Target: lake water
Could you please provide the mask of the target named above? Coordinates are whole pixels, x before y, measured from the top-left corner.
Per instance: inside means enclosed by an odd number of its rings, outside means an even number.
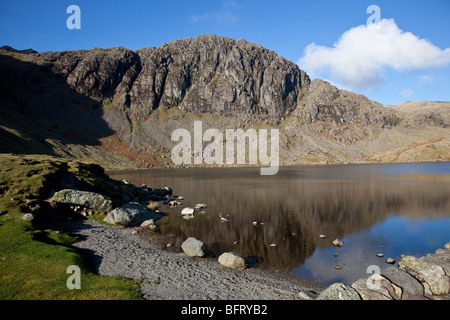
[[[107,172],[111,177],[119,180],[126,179],[138,186],[145,184],[154,188],[170,186],[175,194],[184,197],[183,205],[173,208],[161,203],[160,210],[168,214],[159,221],[160,233],[171,236],[175,251],[187,237],[193,236],[205,242],[210,250],[210,256],[217,256],[226,251],[232,251],[253,260],[256,268],[267,268],[287,272],[328,285],[335,282],[350,284],[360,278],[367,278],[371,274],[366,271],[373,264],[382,270],[390,266],[384,261],[389,257],[399,261],[400,254],[420,256],[430,253],[450,242],[450,162],[440,163],[391,164],[365,164],[281,167],[276,176],[261,176],[258,168],[209,168],[159,169]],[[198,203],[208,204],[205,212],[195,214],[193,219],[187,220],[179,214],[184,207],[193,207]],[[345,243],[340,249],[333,247],[332,242],[337,237]],[[384,253],[384,258],[377,257],[376,253]],[[326,239],[319,238],[320,234],[327,235]],[[337,264],[343,269],[334,269]]]

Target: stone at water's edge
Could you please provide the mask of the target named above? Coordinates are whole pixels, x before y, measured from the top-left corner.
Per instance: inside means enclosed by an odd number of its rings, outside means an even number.
[[[71,189],[65,189],[55,193],[52,198],[52,201],[58,203],[62,203],[78,205],[90,208],[90,209],[99,210],[103,211],[108,212],[112,210],[112,201],[107,197],[98,193],[90,192]]]
[[[245,268],[247,265],[245,259],[238,255],[232,252],[226,252],[219,256],[218,261],[221,264],[228,267],[235,268]]]
[[[181,247],[186,255],[193,257],[204,257],[206,254],[206,244],[201,241],[193,237],[190,237],[184,241],[181,246]]]
[[[422,284],[416,279],[408,273],[396,267],[390,267],[382,272],[382,275],[392,282],[396,284],[401,287],[405,291],[406,291],[410,294],[416,296],[420,296],[424,294],[424,289]]]
[[[121,225],[125,227],[128,227],[142,224],[146,220],[152,219],[155,221],[161,218],[163,215],[152,210],[145,206],[138,203],[127,203],[121,207],[117,208],[112,211],[105,217],[104,221],[112,224]]]

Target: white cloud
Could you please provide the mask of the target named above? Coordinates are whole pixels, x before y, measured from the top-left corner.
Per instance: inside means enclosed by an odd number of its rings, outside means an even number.
[[[418,81],[419,85],[426,85],[434,83],[434,78],[431,76],[427,75],[423,75],[419,77]]]
[[[304,56],[298,61],[300,67],[314,77],[323,73],[330,72],[331,77],[342,84],[355,90],[373,88],[384,82],[384,72],[388,67],[397,71],[402,71],[443,67],[450,64],[450,48],[442,50],[425,39],[421,39],[412,33],[401,31],[393,19],[384,19],[377,23],[358,26],[346,31],[332,47],[321,46],[311,42],[306,48]]]
[[[218,9],[213,12],[207,12],[203,14],[198,15],[190,14],[190,20],[194,23],[201,22],[206,20],[210,21],[214,21],[225,25],[237,23],[240,19],[238,17],[233,11],[241,7],[240,4],[235,1],[228,1],[222,3],[219,9]]]
[[[209,13],[205,13],[201,15],[195,15],[191,14],[190,18],[192,22],[196,23],[204,20],[208,20],[211,19],[211,15]]]
[[[399,94],[402,96],[406,98],[408,98],[412,96],[414,94],[414,90],[410,89],[402,89],[401,93]]]

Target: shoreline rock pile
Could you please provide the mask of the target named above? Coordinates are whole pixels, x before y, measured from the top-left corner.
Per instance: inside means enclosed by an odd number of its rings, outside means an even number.
[[[433,254],[429,254],[423,257],[418,258],[411,256],[404,256],[399,263],[398,267],[390,267],[378,274],[374,274],[367,279],[360,279],[349,286],[342,283],[334,283],[324,290],[317,298],[317,300],[430,300],[450,300],[450,242],[446,244],[444,249],[439,249]]]

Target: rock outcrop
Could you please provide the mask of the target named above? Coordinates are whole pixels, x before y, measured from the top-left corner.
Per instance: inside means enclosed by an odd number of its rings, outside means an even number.
[[[69,189],[65,189],[55,193],[52,198],[52,202],[70,204],[82,206],[93,209],[108,212],[112,210],[112,201],[107,197],[103,195],[96,193],[92,192]]]
[[[166,109],[176,107],[183,111],[197,113],[215,113],[236,116],[244,114],[268,114],[272,116],[281,116],[296,105],[302,86],[309,85],[309,77],[297,65],[260,46],[241,39],[236,40],[212,35],[204,35],[189,39],[178,39],[157,48],[152,47],[133,51],[122,47],[107,49],[95,49],[84,51],[39,53],[38,63],[55,73],[65,78],[70,87],[102,104],[140,116],[148,116],[157,108]]]

